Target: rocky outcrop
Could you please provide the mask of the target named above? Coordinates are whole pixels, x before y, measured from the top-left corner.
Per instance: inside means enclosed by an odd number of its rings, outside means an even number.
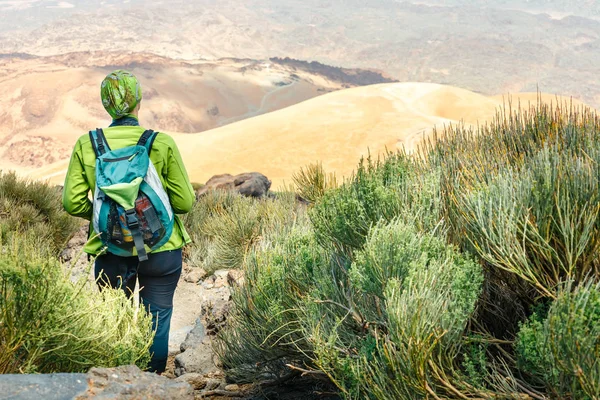
[[[236,191],[241,194],[248,197],[263,197],[267,194],[271,186],[271,181],[264,175],[257,172],[251,172],[234,176],[229,174],[216,175],[209,179],[206,183],[197,193],[199,197],[212,190],[231,190]]]
[[[188,374],[205,374],[218,371],[213,359],[214,355],[211,345],[210,339],[205,336],[205,329],[200,319],[198,319],[194,328],[188,334],[185,340],[180,347],[182,353],[175,357],[175,366],[174,375],[181,376]]]
[[[86,374],[57,374],[23,375],[0,375],[0,393],[3,398],[8,398],[12,400],[64,400],[68,399],[79,400],[95,399],[102,400],[112,400],[121,399],[125,400],[144,399],[152,400],[169,399],[194,400],[193,388],[186,382],[176,382],[162,376],[142,371],[134,365],[115,368],[105,369],[93,368]]]
[[[180,348],[181,352],[184,352],[189,349],[193,348],[201,344],[206,336],[204,327],[200,319],[198,319],[194,327],[187,335],[183,343],[181,343]]]
[[[175,376],[180,376],[191,373],[207,374],[216,372],[218,369],[214,360],[215,355],[212,349],[210,338],[205,338],[202,342],[195,346],[188,349],[175,357],[175,367],[174,372]]]
[[[365,69],[354,69],[342,68],[331,66],[314,61],[310,62],[294,59],[288,57],[282,58],[270,58],[271,62],[281,65],[288,66],[301,71],[306,71],[312,74],[320,75],[326,78],[346,85],[347,87],[386,83],[399,82],[387,76],[382,71]]]

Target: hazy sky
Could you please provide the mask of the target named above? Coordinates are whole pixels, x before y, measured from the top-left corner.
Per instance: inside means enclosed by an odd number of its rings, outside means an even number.
[[[33,29],[57,19],[67,17],[75,13],[113,10],[117,12],[121,9],[136,7],[144,8],[159,6],[180,1],[150,0],[0,0],[0,31],[21,30]],[[408,3],[438,6],[468,6],[480,8],[494,8],[515,9],[535,13],[546,13],[555,18],[560,18],[570,15],[576,15],[584,17],[600,18],[600,1],[596,0],[409,0]],[[397,0],[332,0],[328,1],[322,0],[317,3],[331,7],[355,7],[356,9],[374,7],[379,8],[405,1]],[[263,0],[256,3],[279,8],[309,3],[305,0]],[[195,3],[200,8],[205,4],[214,4],[217,0],[185,0],[187,4]]]

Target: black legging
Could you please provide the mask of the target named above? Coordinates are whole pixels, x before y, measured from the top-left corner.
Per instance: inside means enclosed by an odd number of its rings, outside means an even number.
[[[156,333],[150,350],[152,357],[148,370],[161,373],[165,371],[168,354],[168,346],[170,322],[172,314],[174,293],[181,274],[182,266],[182,249],[149,254],[148,261],[139,262],[137,257],[121,257],[108,253],[97,258],[95,264],[95,275],[100,288],[108,285],[113,288],[123,288],[129,297],[133,293],[137,278],[139,279],[140,293],[140,300],[151,314],[154,328],[156,328]],[[98,279],[101,272],[103,276]]]

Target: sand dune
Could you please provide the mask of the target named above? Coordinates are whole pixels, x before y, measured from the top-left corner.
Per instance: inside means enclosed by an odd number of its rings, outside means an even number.
[[[196,134],[172,133],[180,148],[192,181],[203,182],[215,174],[260,171],[273,180],[275,188],[285,182],[290,183],[292,174],[309,163],[321,161],[326,169],[342,176],[348,176],[355,167],[360,157],[369,153],[376,154],[405,147],[408,151],[414,150],[421,139],[430,135],[434,127],[441,128],[445,125],[462,123],[472,125],[492,120],[497,110],[503,103],[503,96],[488,97],[455,87],[425,83],[399,83],[375,85],[333,92],[284,109],[208,131]],[[66,166],[65,161],[46,166],[43,170],[31,171],[30,176],[37,178],[45,178],[58,183],[62,181]],[[537,94],[512,95],[513,101],[520,98],[522,103],[537,100]],[[542,100],[557,100],[555,96],[543,95]]]

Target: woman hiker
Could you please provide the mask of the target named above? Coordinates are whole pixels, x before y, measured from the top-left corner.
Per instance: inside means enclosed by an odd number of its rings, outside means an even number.
[[[94,228],[96,222],[94,204],[87,195],[96,188],[96,162],[99,145],[103,151],[113,151],[137,145],[147,145],[139,139],[148,133],[140,126],[138,120],[142,91],[136,76],[126,71],[118,70],[106,76],[101,85],[102,104],[113,120],[109,127],[102,130],[98,129],[80,137],[74,147],[64,185],[63,206],[68,213],[91,221],[89,239],[83,251],[95,257],[95,275],[100,288],[108,285],[114,288],[122,288],[130,297],[139,278],[140,300],[151,314],[156,333],[150,351],[152,355],[149,370],[158,373],[165,371],[168,354],[168,343],[174,293],[182,270],[182,247],[191,241],[178,215],[191,211],[195,196],[179,151],[173,139],[165,133],[156,135],[150,130],[149,159],[145,165],[149,172],[152,163],[160,180],[155,179],[155,185],[162,186],[157,192],[166,193],[162,198],[164,202],[168,201],[171,220],[168,229],[162,230],[163,236],[156,249],[145,247],[147,236],[139,235],[144,240],[139,247],[136,232],[148,233],[148,225],[156,225],[156,213],[152,214],[155,219],[143,220],[145,232],[137,228],[137,218],[134,213],[134,223],[127,219],[128,225],[118,225],[119,217],[125,224],[126,213],[116,214],[114,226],[120,227],[118,234],[128,234],[132,253],[128,256],[111,253]],[[136,246],[140,251],[132,252],[134,238]],[[128,240],[120,235],[123,244]],[[137,189],[133,197],[138,195]]]

